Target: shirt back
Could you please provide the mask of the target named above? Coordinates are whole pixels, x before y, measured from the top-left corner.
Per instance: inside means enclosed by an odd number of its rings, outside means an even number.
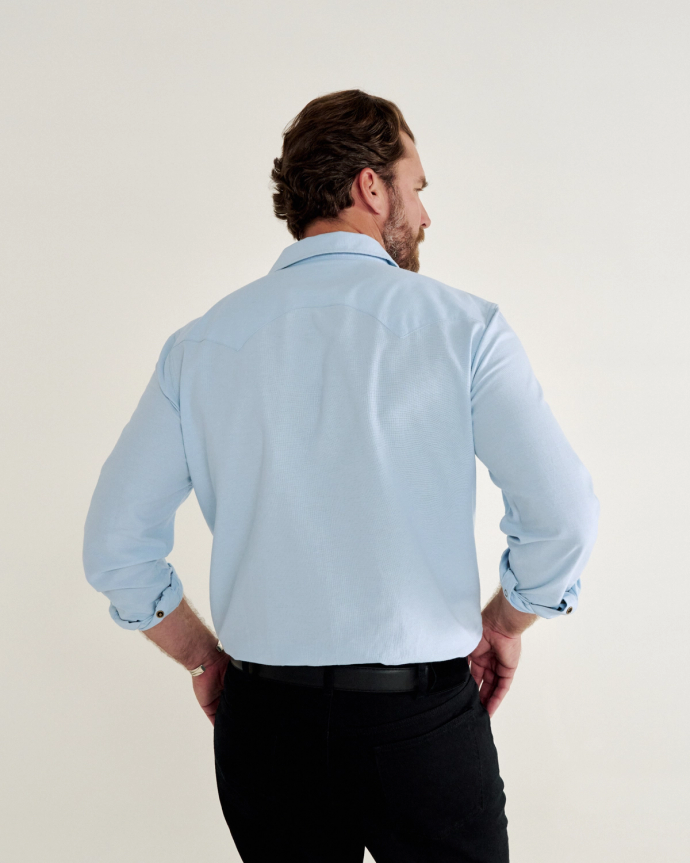
[[[126,628],[148,629],[177,606],[183,593],[179,576],[165,558],[171,549],[174,513],[193,488],[213,538],[210,585],[213,625],[227,652],[239,659],[276,665],[422,662],[469,655],[481,638],[480,590],[474,538],[476,456],[483,460],[503,494],[507,513],[500,525],[510,540],[498,568],[506,596],[518,609],[554,617],[576,606],[582,572],[597,533],[598,505],[589,474],[570,447],[545,401],[520,343],[495,303],[400,268],[372,237],[335,231],[289,245],[266,276],[232,293],[168,338],[139,406],[101,472],[87,520],[84,560],[88,580],[111,599],[111,616]]]

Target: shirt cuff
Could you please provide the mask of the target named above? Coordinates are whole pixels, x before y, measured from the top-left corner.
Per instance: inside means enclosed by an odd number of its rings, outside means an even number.
[[[555,607],[541,605],[527,601],[517,590],[517,580],[512,570],[508,566],[501,576],[501,583],[504,596],[513,607],[522,612],[534,614],[544,618],[551,618],[571,613],[577,609],[581,584],[579,578],[565,593],[559,605]]]
[[[110,604],[109,611],[112,618],[121,628],[144,630],[150,629],[166,617],[180,604],[184,594],[183,586],[172,564],[168,564],[171,576],[170,583],[155,600],[150,615],[148,611],[138,619],[130,620],[121,617],[113,603]]]

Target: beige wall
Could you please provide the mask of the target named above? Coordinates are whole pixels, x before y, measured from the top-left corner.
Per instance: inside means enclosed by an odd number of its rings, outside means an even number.
[[[521,668],[493,723],[506,788],[513,863],[679,862],[687,852],[688,570],[686,521],[688,478],[688,38],[688,3],[633,0],[394,2],[38,2],[0,4],[2,139],[0,276],[2,280],[2,586],[0,745],[0,856],[7,861],[59,863],[236,859],[214,787],[211,726],[193,699],[189,674],[135,632],[120,630],[108,616],[107,601],[86,583],[81,564],[82,525],[99,470],[138,401],[166,337],[229,292],[264,274],[291,239],[271,211],[269,173],[286,123],[312,97],[336,89],[359,87],[398,101],[414,131],[430,184],[424,199],[433,222],[422,249],[422,272],[499,303],[527,349],[549,404],[592,475],[601,506],[600,538],[584,577],[579,612],[567,618],[541,621],[525,634]],[[179,511],[172,559],[189,595],[208,621],[209,536],[193,494]],[[477,533],[484,597],[494,588],[503,547],[501,495],[479,464]]]

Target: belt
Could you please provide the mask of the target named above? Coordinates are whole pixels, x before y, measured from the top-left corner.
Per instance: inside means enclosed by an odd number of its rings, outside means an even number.
[[[299,666],[275,666],[239,660],[231,657],[230,661],[239,670],[262,678],[313,687],[330,687],[334,689],[358,691],[395,692],[411,691],[417,688],[423,692],[427,691],[430,672],[434,675],[433,662],[393,666],[371,665]]]

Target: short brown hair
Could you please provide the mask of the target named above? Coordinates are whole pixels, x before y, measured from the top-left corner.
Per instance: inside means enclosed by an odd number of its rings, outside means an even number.
[[[358,89],[335,92],[312,99],[284,129],[282,155],[275,159],[271,177],[274,184],[273,205],[276,218],[286,221],[288,230],[296,240],[302,239],[307,226],[317,218],[336,218],[341,210],[352,205],[351,186],[361,169],[371,167],[389,188],[393,185],[395,176],[394,165],[405,153],[401,131],[416,141],[399,108],[391,101],[368,94]]]

